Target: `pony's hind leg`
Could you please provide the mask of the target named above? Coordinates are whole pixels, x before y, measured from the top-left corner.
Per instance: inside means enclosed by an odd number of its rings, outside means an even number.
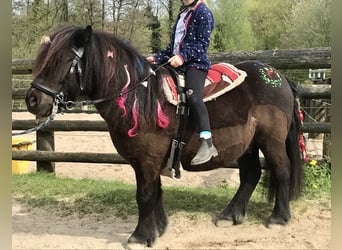
[[[282,142],[274,138],[270,137],[267,140],[267,144],[263,144],[262,151],[265,157],[265,160],[270,172],[269,181],[269,196],[271,201],[275,195],[275,204],[271,215],[269,219],[268,224],[279,224],[283,225],[287,223],[291,216],[290,213],[289,203],[290,195],[290,161],[287,155],[286,150],[285,142]]]
[[[247,152],[238,159],[240,180],[240,185],[236,193],[231,201],[227,206],[222,212],[219,219],[215,225],[222,227],[226,225],[226,220],[231,221],[234,225],[241,224],[244,220],[247,214],[247,207],[251,196],[257,184],[260,179],[261,173],[261,167],[259,159],[259,148],[254,144],[250,146]]]
[[[162,235],[165,231],[168,223],[167,216],[164,209],[162,198],[161,180],[158,172],[153,171],[153,167],[147,168],[146,166],[145,170],[150,170],[149,173],[136,168],[135,169],[137,184],[137,188],[136,197],[139,213],[138,223],[134,231],[128,240],[128,243],[136,243],[151,247],[154,243],[157,237]],[[147,175],[150,179],[145,179]]]

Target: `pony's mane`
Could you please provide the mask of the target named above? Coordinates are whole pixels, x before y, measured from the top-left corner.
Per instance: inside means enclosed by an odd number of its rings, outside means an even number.
[[[74,26],[66,26],[57,30],[48,37],[44,35],[44,40],[39,48],[33,68],[33,72],[32,73],[34,77],[44,76],[45,77],[60,75],[59,72],[57,75],[58,70],[62,68],[64,62],[63,62],[62,58],[65,58],[65,53],[71,49],[72,45],[72,38],[77,31],[81,31],[81,28]],[[57,82],[59,79],[53,79]]]
[[[161,81],[161,75],[158,71],[156,77],[150,73],[151,66],[143,56],[142,56],[126,41],[106,32],[94,31],[89,42],[85,47],[84,56],[82,57],[83,73],[82,80],[84,89],[83,93],[92,99],[101,98],[112,98],[121,112],[115,112],[119,119],[124,119],[123,125],[127,126],[129,135],[134,136],[137,131],[151,125],[151,122],[163,128],[167,127],[169,123],[166,115],[163,111],[165,103],[165,99],[162,92]],[[33,71],[33,75],[52,74],[57,77],[56,72],[61,71],[61,68],[70,67],[70,62],[66,63],[64,58],[71,55],[72,47],[79,47],[75,38],[85,29],[77,26],[64,26],[52,33],[50,37],[51,42],[45,42],[39,49]],[[148,82],[148,87],[138,86],[145,78]]]

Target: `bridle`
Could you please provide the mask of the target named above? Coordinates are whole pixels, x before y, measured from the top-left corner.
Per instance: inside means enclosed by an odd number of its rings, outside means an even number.
[[[105,101],[109,99],[104,98],[93,100],[77,101],[77,102],[65,100],[65,96],[63,92],[63,87],[58,91],[52,89],[43,85],[37,81],[33,80],[30,86],[54,98],[54,106],[58,107],[57,111],[71,110],[75,107],[92,105],[98,103]],[[76,76],[78,80],[78,84],[81,91],[81,94],[84,89],[82,78],[83,74],[82,67],[82,63],[81,59],[84,54],[84,47],[77,48],[72,48],[73,53],[75,55],[70,67],[69,72],[70,75],[77,74]]]
[[[86,106],[91,105],[109,100],[104,98],[95,100],[88,100],[76,102],[70,101],[65,100],[65,96],[63,92],[63,86],[59,91],[55,90],[43,85],[35,79],[31,82],[31,87],[32,87],[42,92],[47,95],[51,96],[54,100],[52,111],[48,119],[41,123],[37,126],[33,128],[24,131],[12,133],[12,136],[20,135],[29,133],[37,131],[42,128],[48,125],[49,122],[53,120],[55,116],[58,112],[62,112],[66,110],[71,110],[77,106]],[[75,55],[74,59],[73,59],[70,67],[69,74],[77,73],[78,82],[81,92],[83,91],[82,77],[83,73],[82,70],[81,59],[84,53],[84,46],[77,49],[72,47],[72,50]]]

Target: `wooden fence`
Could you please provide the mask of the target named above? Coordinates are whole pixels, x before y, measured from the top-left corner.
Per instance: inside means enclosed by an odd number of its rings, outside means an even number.
[[[44,128],[36,133],[37,150],[12,150],[12,160],[22,160],[37,161],[37,171],[43,170],[50,172],[54,172],[55,162],[77,162],[100,163],[123,164],[127,163],[120,155],[115,154],[72,152],[54,152],[54,131],[108,131],[107,127],[104,121],[83,121],[57,120],[51,122]],[[281,70],[296,69],[308,69],[331,68],[331,48],[309,48],[311,49],[291,50],[278,50],[247,52],[240,52],[218,53],[209,54],[211,61],[215,63],[223,61],[233,63],[246,60],[258,60],[269,64]],[[331,85],[325,84],[317,85],[299,85],[299,94],[301,99],[331,99]],[[331,134],[331,122],[304,122],[303,127],[303,132]],[[33,60],[12,60],[12,75],[26,75],[32,73]],[[12,130],[24,130],[37,126],[37,120],[12,120]],[[23,99],[27,89],[13,89],[12,94],[12,99]],[[234,164],[226,167],[236,167]]]

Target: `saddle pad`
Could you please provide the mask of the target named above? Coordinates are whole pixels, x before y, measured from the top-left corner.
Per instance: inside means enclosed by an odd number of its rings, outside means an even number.
[[[219,63],[215,64],[209,69],[207,78],[203,92],[203,98],[204,102],[212,100],[218,97],[240,85],[243,82],[247,75],[245,71],[243,71],[228,63]]]
[[[247,75],[244,71],[238,69],[234,66],[230,64],[226,63],[219,63],[215,64],[209,69],[203,92],[203,101],[206,102],[212,100],[233,89],[242,83]],[[176,105],[178,104],[178,96],[175,83],[173,79],[170,75],[163,75],[164,83],[163,85],[164,93],[167,99],[171,104]],[[184,86],[184,79],[183,75],[179,75],[179,81],[181,86]]]

